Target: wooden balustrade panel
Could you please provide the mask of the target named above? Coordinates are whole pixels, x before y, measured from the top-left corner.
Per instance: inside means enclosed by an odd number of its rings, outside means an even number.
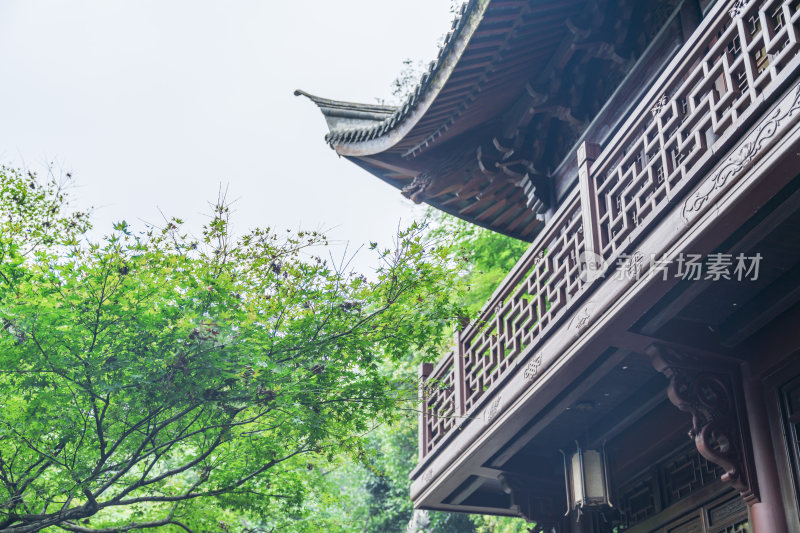
[[[495,306],[485,309],[461,339],[464,358],[464,403],[467,414],[486,392],[549,325],[552,317],[564,308],[581,287],[580,262],[584,246],[579,197],[575,194],[555,223],[545,233],[544,238],[537,239],[514,270],[523,274],[517,283],[504,281],[505,289],[490,302]]]
[[[453,352],[451,352],[438,365],[426,382],[423,391],[423,410],[424,450],[427,455],[436,445],[456,424]]]
[[[608,261],[628,243],[628,237],[652,214],[656,214],[695,173],[698,164],[707,160],[732,133],[741,129],[741,118],[754,109],[760,98],[781,76],[790,59],[796,55],[800,46],[800,0],[766,0],[746,2],[733,2],[730,13],[723,16],[705,33],[706,37],[683,62],[684,67],[670,77],[660,97],[653,103],[649,113],[644,113],[628,130],[628,134],[607,153],[592,171],[593,188],[597,201],[600,254]]]
[[[658,215],[688,191],[722,155],[726,154],[752,121],[764,112],[787,78],[800,48],[800,0],[730,1],[730,10],[705,28],[699,42],[687,46],[677,68],[673,68],[662,78],[663,89],[649,106],[639,106],[639,117],[629,120],[623,133],[604,149],[586,177],[589,201],[596,202],[586,214],[596,238],[591,247],[606,262],[604,269],[613,268],[612,261],[630,246],[633,233],[657,222]],[[454,352],[449,353],[428,379],[423,407],[424,453],[429,454],[455,426],[457,417],[471,417],[482,397],[513,367],[526,349],[542,338],[557,317],[568,314],[571,303],[585,285],[581,256],[585,251],[581,198],[576,188],[488,302],[476,320],[465,329]],[[459,398],[455,398],[458,379]]]

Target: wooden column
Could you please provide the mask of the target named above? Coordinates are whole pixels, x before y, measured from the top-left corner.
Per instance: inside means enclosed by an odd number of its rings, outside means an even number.
[[[602,148],[598,145],[584,141],[579,147],[577,151],[579,174],[580,200],[582,215],[582,224],[586,259],[587,277],[586,282],[592,281],[600,272],[601,262],[601,249],[599,235],[597,196],[591,177],[591,166],[600,154]]]
[[[430,437],[426,421],[426,417],[428,413],[427,399],[428,393],[426,386],[427,381],[433,370],[433,364],[429,363],[421,363],[418,372],[419,376],[418,391],[419,389],[420,407],[418,433],[419,459],[421,462],[426,453],[427,447]]]
[[[454,334],[454,342],[455,344],[453,353],[454,361],[454,373],[453,377],[454,393],[454,412],[456,427],[461,424],[461,418],[465,416],[466,407],[466,389],[464,359],[464,348],[462,342],[462,335],[461,330],[457,328]]]
[[[781,493],[778,475],[768,421],[768,415],[765,403],[763,388],[759,380],[751,376],[747,365],[745,365],[744,380],[744,390],[752,443],[755,472],[758,482],[760,501],[750,506],[750,516],[753,533],[788,533],[787,521]]]

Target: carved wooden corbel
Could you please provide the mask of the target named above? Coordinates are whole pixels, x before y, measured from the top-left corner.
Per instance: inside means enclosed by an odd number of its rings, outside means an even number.
[[[511,158],[515,153],[513,146],[514,139],[507,139],[502,141],[495,137],[490,144],[479,145],[476,151],[477,166],[483,175],[488,176],[490,180],[499,179],[509,180],[516,186],[522,189],[528,199],[527,205],[540,219],[553,203],[553,197],[552,183],[550,177],[537,173],[530,159],[521,155]]]
[[[536,523],[533,528],[529,528],[529,532],[536,533],[550,532],[558,522],[560,518],[553,510],[558,508],[563,502],[554,500],[553,494],[561,494],[546,481],[522,475],[503,472],[497,476],[504,490],[510,497],[510,509],[523,519]]]
[[[549,177],[537,174],[532,174],[526,173],[522,179],[515,184],[519,187],[522,188],[528,199],[526,204],[528,208],[535,212],[538,218],[543,217],[545,212],[553,203],[553,197],[554,193],[551,180]]]
[[[737,490],[748,505],[756,504],[759,500],[746,412],[744,405],[740,373],[737,366],[680,351],[665,345],[654,344],[646,350],[655,369],[669,378],[668,394],[670,401],[682,411],[690,413],[692,417],[692,427],[689,433],[701,455],[724,470],[722,480],[729,483]]]
[[[418,204],[426,199],[426,193],[433,183],[432,175],[426,173],[422,173],[414,177],[411,183],[405,186],[401,191],[403,195]]]

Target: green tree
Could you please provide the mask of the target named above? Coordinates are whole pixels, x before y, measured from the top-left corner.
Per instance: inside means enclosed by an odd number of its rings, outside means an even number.
[[[199,238],[186,235],[178,218],[138,233],[121,221],[107,237],[89,243],[87,214],[69,211],[64,192],[54,183],[40,184],[35,177],[4,168],[0,172],[0,430],[0,529],[16,532],[37,531],[54,525],[73,532],[120,531],[158,527],[177,530],[272,531],[305,512],[304,498],[324,476],[320,471],[341,456],[364,459],[366,436],[377,421],[396,419],[399,406],[416,399],[416,383],[398,383],[382,371],[382,363],[421,349],[433,353],[453,313],[448,291],[451,281],[447,252],[426,242],[418,223],[398,235],[396,250],[376,250],[380,264],[369,279],[319,256],[326,239],[316,232],[281,233],[259,228],[237,239],[229,232],[229,208],[221,200]]]
[[[326,486],[316,497],[321,509],[310,520],[319,530],[374,533],[384,532],[465,533],[474,532],[526,533],[528,526],[524,520],[515,518],[473,516],[457,513],[431,512],[422,517],[414,515],[409,495],[410,485],[408,474],[417,464],[417,411],[407,411],[406,415],[381,426],[371,433],[367,454],[362,462],[343,465],[339,483]],[[473,317],[526,249],[527,243],[503,236],[436,211],[430,211],[427,216],[432,222],[432,229],[426,238],[433,245],[447,243],[448,262],[456,268],[457,275],[449,289],[450,293],[461,303],[464,321]],[[415,375],[417,365],[426,355],[409,352],[405,359],[384,365],[384,373],[394,381],[411,381]],[[350,520],[342,520],[334,529],[327,518],[341,507],[343,498],[349,507],[347,514]],[[434,361],[449,348],[440,343],[427,348],[435,353]],[[344,486],[349,487],[345,496],[340,489]],[[336,495],[332,497],[326,490],[333,490]],[[415,528],[407,529],[410,521]]]
[[[452,264],[459,265],[460,281],[458,296],[464,307],[473,316],[477,313],[493,292],[500,284],[528,247],[528,243],[502,235],[449,215],[431,210],[427,216],[433,221],[431,235],[434,242],[447,241]]]

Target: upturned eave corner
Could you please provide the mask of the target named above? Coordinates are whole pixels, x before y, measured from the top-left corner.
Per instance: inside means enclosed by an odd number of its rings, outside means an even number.
[[[342,156],[359,157],[374,155],[389,150],[406,136],[417,124],[427,111],[445,85],[481,20],[491,0],[470,0],[463,7],[441,46],[436,60],[432,61],[427,72],[423,73],[418,84],[410,93],[402,104],[383,120],[372,124],[366,124],[343,128],[333,127],[325,139],[335,151]],[[295,91],[296,95],[301,94],[309,97],[316,102],[325,100],[300,91]]]

